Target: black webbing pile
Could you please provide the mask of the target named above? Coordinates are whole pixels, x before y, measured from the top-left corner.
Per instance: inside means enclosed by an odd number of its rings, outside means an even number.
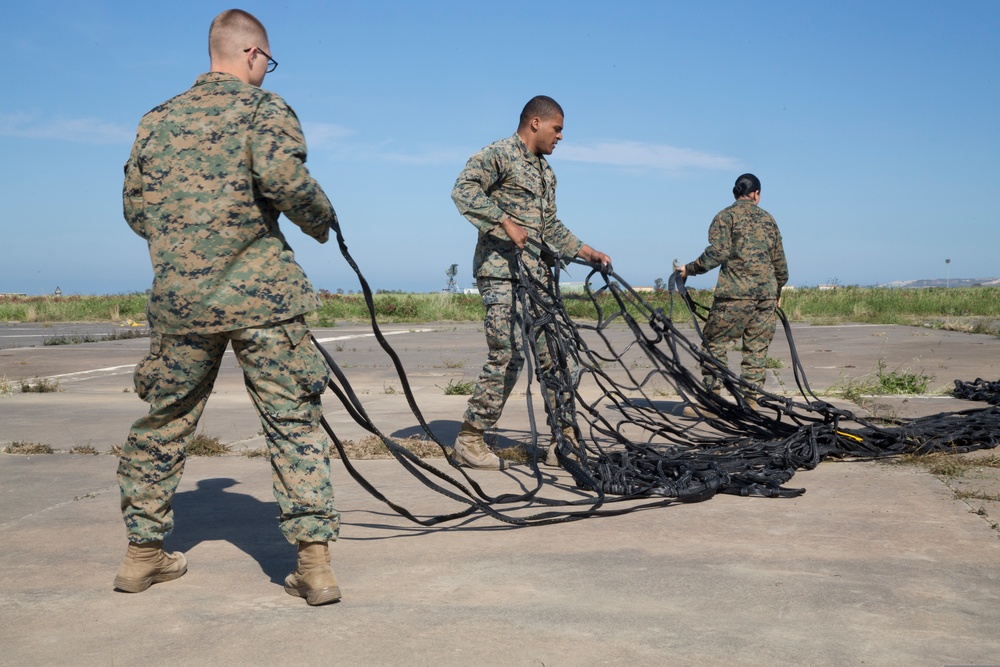
[[[752,389],[702,350],[696,303],[687,294],[682,280],[672,277],[669,285],[693,323],[694,341],[673,324],[674,298],[669,313],[654,309],[613,270],[602,271],[573,258],[550,257],[553,268],[545,282],[534,281],[521,264],[516,288],[526,360],[528,416],[536,453],[555,438],[559,460],[575,481],[575,500],[548,498],[541,493],[548,483],[533,462],[534,486],[518,494],[491,496],[462,469],[431,466],[378,431],[332,357],[323,351],[333,371],[330,387],[356,422],[383,440],[400,464],[430,488],[462,504],[458,512],[421,519],[391,501],[364,479],[348,459],[336,434],[323,422],[351,475],[371,493],[414,522],[430,525],[480,512],[514,525],[541,524],[707,499],[718,493],[779,497],[796,496],[805,490],[783,487],[799,469],[813,469],[823,458],[878,458],[906,453],[961,452],[993,447],[1000,443],[1000,408],[949,413],[877,425],[817,398],[808,386],[784,315],[779,311],[792,354],[794,379],[802,400]],[[379,330],[370,288],[349,253],[339,228],[334,228],[343,255],[359,277],[377,340],[392,360],[412,412],[428,438],[438,443],[445,454],[451,443],[441,443],[431,431],[416,404],[399,359]],[[588,268],[583,295],[563,295],[558,288],[561,270],[568,263]],[[732,400],[706,390],[701,379],[701,366],[711,369]],[[571,317],[575,300],[587,300],[597,311],[597,321]],[[532,385],[537,381],[546,425],[537,424]],[[682,415],[684,405],[692,405],[698,416]],[[605,504],[646,499],[609,509]],[[756,394],[758,406],[753,410],[746,397]],[[524,252],[543,252],[540,247],[529,245]]]
[[[993,405],[1000,404],[1000,380],[992,382],[978,378],[972,382],[967,382],[959,380],[955,380],[955,388],[952,393],[954,397],[966,400],[981,401],[985,401]]]

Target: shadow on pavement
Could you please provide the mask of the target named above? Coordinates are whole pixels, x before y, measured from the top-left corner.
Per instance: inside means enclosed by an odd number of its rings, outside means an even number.
[[[263,502],[250,495],[226,490],[240,483],[232,478],[213,478],[199,481],[195,490],[180,492],[174,496],[175,528],[168,540],[168,549],[186,552],[202,542],[219,540],[228,541],[252,558],[260,565],[262,571],[275,583],[282,583],[289,567],[294,565],[294,551],[278,530],[278,502]]]

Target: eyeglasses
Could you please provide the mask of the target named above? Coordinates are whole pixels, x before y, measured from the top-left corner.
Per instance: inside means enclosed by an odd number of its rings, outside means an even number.
[[[258,52],[266,57],[268,62],[267,67],[264,73],[270,73],[274,71],[278,66],[278,62],[275,60],[268,54],[264,51],[258,47],[251,47],[243,50],[244,53],[249,53],[252,49],[256,48]]]

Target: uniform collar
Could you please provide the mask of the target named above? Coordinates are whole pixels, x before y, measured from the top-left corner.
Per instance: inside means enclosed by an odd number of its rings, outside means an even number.
[[[228,82],[244,83],[239,78],[231,74],[220,72],[209,72],[203,74],[198,77],[194,85],[202,85],[211,83]]]
[[[519,149],[524,159],[533,163],[537,162],[541,165],[547,165],[547,161],[543,155],[536,155],[529,150],[523,140],[517,132],[515,132],[512,137]]]

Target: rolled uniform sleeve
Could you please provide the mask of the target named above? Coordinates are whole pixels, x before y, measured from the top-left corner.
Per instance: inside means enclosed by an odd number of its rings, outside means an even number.
[[[262,197],[310,236],[324,244],[328,239],[330,226],[337,223],[336,213],[328,197],[306,168],[306,145],[299,121],[293,110],[278,96],[270,96],[262,100],[255,118],[255,131],[252,135],[251,150],[254,181]]]
[[[130,157],[124,167],[123,206],[123,212],[126,222],[135,233],[143,238],[147,238],[145,219],[145,210],[143,200],[143,182],[138,162],[138,138],[133,147]]]

